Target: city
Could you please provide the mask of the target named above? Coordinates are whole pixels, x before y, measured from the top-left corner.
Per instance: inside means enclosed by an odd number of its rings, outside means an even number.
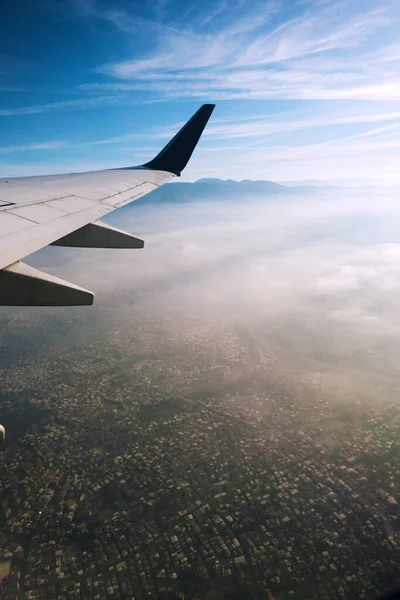
[[[2,598],[267,598],[373,598],[400,582],[398,572],[399,549],[398,460],[399,407],[392,403],[375,410],[365,405],[349,415],[337,410],[318,385],[318,373],[296,380],[283,375],[277,359],[236,323],[223,323],[216,317],[206,324],[193,318],[185,324],[145,315],[127,328],[115,329],[108,322],[101,331],[92,331],[85,347],[80,342],[88,332],[69,338],[61,335],[48,352],[39,351],[30,359],[23,357],[2,369],[2,410],[26,419],[25,430],[2,451],[0,502],[2,565]],[[26,336],[23,312],[10,320],[7,336],[2,329],[3,348],[10,344],[9,331]],[[67,327],[78,327],[83,318],[71,314]],[[53,328],[58,316],[53,312],[48,321]]]

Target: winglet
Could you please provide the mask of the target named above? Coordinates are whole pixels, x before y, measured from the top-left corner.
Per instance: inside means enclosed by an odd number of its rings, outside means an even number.
[[[172,173],[179,176],[187,164],[214,109],[215,104],[203,104],[200,108],[189,120],[161,151],[155,158],[141,166],[151,169],[165,171]]]

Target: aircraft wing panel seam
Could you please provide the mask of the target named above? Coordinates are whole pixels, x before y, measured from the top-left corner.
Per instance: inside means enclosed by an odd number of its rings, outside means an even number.
[[[109,212],[114,209],[103,204],[99,204],[96,206],[74,214],[66,214],[61,216],[56,219],[36,225],[32,223],[29,227],[3,235],[0,239],[0,270],[15,262],[21,258],[28,255],[49,244],[63,236],[87,224],[95,221]]]

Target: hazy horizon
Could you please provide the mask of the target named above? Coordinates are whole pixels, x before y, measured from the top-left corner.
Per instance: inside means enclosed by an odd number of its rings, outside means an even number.
[[[400,211],[396,195],[356,194],[349,189],[336,194],[317,192],[315,196],[272,196],[231,201],[225,199],[214,202],[208,196],[206,203],[193,201],[186,204],[153,204],[133,205],[111,215],[107,221],[145,239],[145,248],[139,251],[95,250],[48,248],[28,259],[31,264],[95,291],[95,311],[101,316],[102,307],[111,308],[121,323],[134,317],[137,310],[163,318],[196,318],[207,326],[208,318],[260,327],[287,351],[297,351],[306,361],[319,359],[315,365],[304,363],[304,370],[349,371],[348,364],[355,362],[354,385],[360,388],[363,376],[369,382],[372,376],[397,380],[398,371],[397,358],[400,354],[400,315],[396,307],[400,290]],[[69,314],[75,310],[90,316],[90,309],[63,309]],[[32,309],[40,317],[42,309]]]

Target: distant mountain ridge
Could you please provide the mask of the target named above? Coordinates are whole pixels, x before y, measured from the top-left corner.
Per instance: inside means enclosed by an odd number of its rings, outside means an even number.
[[[253,196],[294,195],[303,193],[314,193],[321,190],[311,186],[304,186],[290,187],[267,180],[249,180],[235,181],[230,179],[226,180],[222,180],[217,178],[204,178],[193,182],[176,182],[165,185],[157,189],[148,195],[136,201],[134,205],[153,203],[184,203],[196,201],[206,202],[207,201],[231,199],[240,199],[244,197]]]

